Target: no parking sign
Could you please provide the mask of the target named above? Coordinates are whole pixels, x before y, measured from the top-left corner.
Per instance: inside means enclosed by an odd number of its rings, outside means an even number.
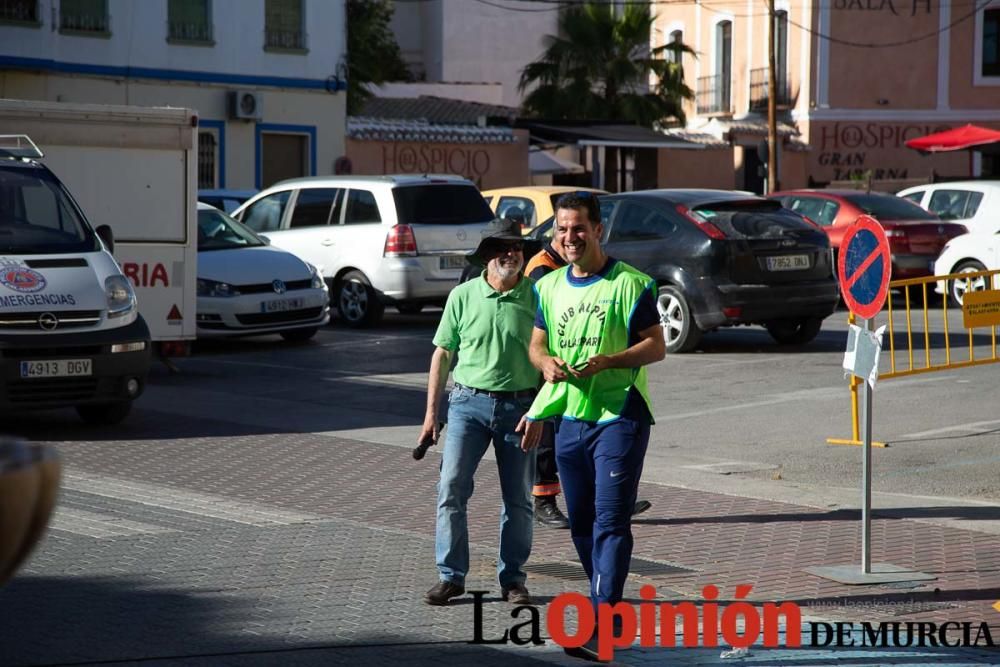
[[[871,319],[881,310],[887,296],[891,272],[891,261],[888,241],[883,228],[871,216],[863,215],[846,233],[841,243],[838,261],[838,277],[842,295],[851,312],[864,319]]]

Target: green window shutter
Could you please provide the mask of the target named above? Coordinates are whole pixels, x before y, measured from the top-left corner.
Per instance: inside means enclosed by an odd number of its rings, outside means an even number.
[[[265,47],[284,49],[305,49],[304,18],[302,0],[265,0]]]
[[[212,37],[210,13],[210,0],[168,0],[168,34],[170,38],[198,41],[210,41]]]
[[[108,17],[107,0],[62,0],[60,4],[60,12],[61,18],[60,27],[64,29],[99,32],[107,32],[109,27]]]

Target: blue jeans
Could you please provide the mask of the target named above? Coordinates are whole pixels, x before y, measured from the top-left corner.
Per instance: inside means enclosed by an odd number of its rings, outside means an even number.
[[[525,581],[526,575],[522,568],[530,553],[533,530],[533,509],[531,491],[535,466],[535,451],[525,452],[520,449],[521,436],[513,431],[531,403],[531,397],[516,399],[497,399],[474,393],[463,387],[455,387],[449,397],[448,425],[441,467],[438,494],[435,555],[440,578],[463,586],[469,567],[467,504],[473,492],[475,471],[492,441],[495,451],[503,500],[500,517],[500,543],[497,569],[499,584],[503,589]]]

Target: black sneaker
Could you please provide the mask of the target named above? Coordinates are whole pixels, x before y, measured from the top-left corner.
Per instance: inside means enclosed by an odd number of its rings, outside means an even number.
[[[635,504],[632,512],[632,516],[636,516],[646,511],[651,508],[651,503],[646,500],[638,500]]]
[[[425,594],[424,601],[428,604],[438,606],[446,605],[451,598],[463,595],[465,592],[464,586],[459,585],[449,581],[440,581]]]
[[[604,663],[608,663],[612,660],[603,660],[599,658],[597,637],[593,637],[580,647],[572,648],[564,647],[564,652],[569,656],[593,662]]]
[[[569,522],[567,518],[560,510],[557,504],[554,496],[539,496],[535,498],[534,513],[534,519],[537,524],[553,528],[565,529],[569,528]]]

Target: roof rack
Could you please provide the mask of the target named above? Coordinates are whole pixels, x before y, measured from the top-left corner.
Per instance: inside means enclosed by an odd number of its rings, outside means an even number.
[[[12,159],[39,159],[45,156],[31,139],[28,135],[21,134],[17,135],[12,134],[10,135],[0,135],[0,157]]]

